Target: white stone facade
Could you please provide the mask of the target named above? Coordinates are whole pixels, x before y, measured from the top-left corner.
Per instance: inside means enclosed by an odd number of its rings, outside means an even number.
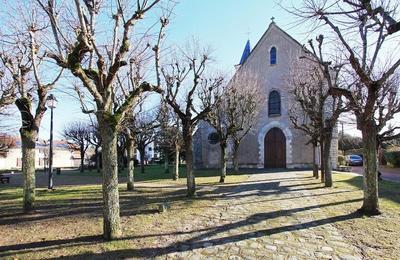
[[[308,139],[303,132],[294,128],[290,121],[289,114],[289,110],[294,101],[289,91],[293,88],[288,83],[289,70],[290,66],[303,54],[303,47],[274,23],[271,23],[269,27],[250,54],[247,59],[238,69],[235,76],[240,76],[240,72],[255,75],[258,82],[258,86],[265,95],[265,104],[263,105],[258,117],[257,122],[250,133],[244,138],[240,146],[239,157],[239,163],[241,167],[261,168],[265,168],[265,139],[266,135],[272,128],[279,128],[286,138],[285,149],[285,161],[286,168],[312,168],[312,145],[306,145]],[[219,167],[219,145],[208,143],[208,135],[214,131],[207,123],[202,122],[194,136],[195,166],[199,168],[214,168]],[[269,93],[274,90],[279,92],[281,100],[280,115],[268,115],[268,101]],[[331,156],[334,168],[336,167],[337,149],[337,128],[333,135],[333,139]],[[277,49],[276,64],[270,64],[270,51],[273,46]]]

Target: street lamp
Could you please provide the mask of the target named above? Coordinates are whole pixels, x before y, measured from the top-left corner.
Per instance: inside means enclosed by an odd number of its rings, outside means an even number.
[[[46,102],[46,104],[49,109],[50,107],[51,112],[51,116],[50,135],[50,141],[49,160],[49,168],[48,170],[49,172],[48,189],[53,189],[53,109],[56,108],[57,100],[52,93],[47,97]]]

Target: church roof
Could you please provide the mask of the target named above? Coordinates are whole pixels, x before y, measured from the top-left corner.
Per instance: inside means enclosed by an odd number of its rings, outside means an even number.
[[[246,44],[241,58],[240,61],[239,65],[242,65],[247,59],[251,52],[251,50],[250,41],[248,40]]]
[[[266,36],[268,34],[272,27],[275,27],[279,31],[285,35],[291,40],[297,44],[298,46],[307,51],[307,50],[304,45],[299,42],[294,38],[277,25],[276,24],[274,21],[272,21],[269,26],[260,39],[254,47],[254,48],[250,50],[250,51],[247,55],[244,61],[242,63],[243,55],[239,65],[242,65],[247,61],[248,57],[252,55],[254,51],[255,50],[256,50],[260,43]],[[249,40],[248,43],[250,46]],[[247,48],[247,43],[246,46]],[[246,48],[245,49],[246,51]]]

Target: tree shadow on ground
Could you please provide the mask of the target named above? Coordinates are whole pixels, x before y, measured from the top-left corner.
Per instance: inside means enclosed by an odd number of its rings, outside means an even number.
[[[74,216],[89,217],[102,217],[103,203],[101,195],[87,198],[83,197],[74,199],[63,199],[59,200],[55,199],[47,201],[37,201],[36,210],[33,214],[24,214],[20,208],[20,205],[14,205],[14,210],[6,213],[2,210],[0,214],[0,225],[12,225],[35,221],[52,220],[61,217],[61,218]],[[157,213],[157,203],[188,200],[185,190],[181,189],[165,193],[154,191],[154,196],[146,192],[134,192],[120,191],[120,200],[121,216],[126,216],[142,214],[143,215]]]
[[[198,185],[197,198],[187,198],[185,185],[178,188],[161,188],[157,187],[149,188],[137,188],[134,192],[129,192],[124,189],[120,189],[120,198],[121,216],[144,215],[158,213],[158,203],[189,203],[193,201],[210,200],[216,199],[221,200],[232,200],[255,195],[260,197],[298,191],[320,189],[322,186],[318,183],[310,183],[291,185],[281,185],[280,181],[273,178],[266,178],[265,180],[232,184],[212,185]],[[81,188],[59,188],[53,191],[43,190],[38,190],[38,196],[45,198],[48,197],[59,197],[68,196],[64,199],[48,199],[38,201],[36,205],[36,211],[32,214],[27,215],[22,212],[20,205],[0,205],[0,225],[11,225],[35,221],[75,216],[90,217],[101,217],[103,204],[101,194],[101,187],[88,186],[86,191]],[[299,177],[300,180],[307,181],[311,177]],[[289,178],[279,178],[278,180],[288,180],[292,181],[293,177]],[[304,186],[299,189],[293,189],[293,187],[300,187]],[[7,206],[7,212],[3,207]],[[308,187],[313,184],[315,187]]]
[[[137,188],[134,192],[129,192],[124,189],[120,189],[120,194],[121,216],[128,216],[142,214],[156,214],[159,203],[189,202],[195,200],[210,200],[214,199],[225,200],[230,200],[256,194],[259,196],[284,193],[290,191],[284,186],[280,186],[280,181],[270,180],[248,182],[225,185],[198,185],[197,198],[186,198],[186,188],[180,185],[176,187],[170,187],[169,189],[156,187],[150,188]],[[36,202],[36,211],[32,214],[27,215],[22,212],[21,205],[17,204],[0,204],[0,210],[0,225],[11,225],[34,221],[81,215],[83,217],[102,217],[102,204],[101,187],[95,187],[90,186],[78,188],[61,187],[52,191],[38,189],[38,197],[43,199]],[[49,197],[59,197],[64,199],[54,199]],[[7,211],[3,209],[7,206]]]
[[[361,217],[361,215],[354,213],[315,220],[303,223],[256,230],[250,232],[221,237],[215,237],[225,232],[264,221],[266,221],[280,217],[287,216],[303,211],[314,210],[314,209],[361,201],[361,199],[354,199],[354,200],[334,202],[321,205],[316,205],[285,210],[254,214],[243,220],[215,227],[181,232],[124,237],[118,240],[128,240],[149,237],[155,237],[186,234],[193,233],[199,233],[192,238],[163,247],[134,249],[127,249],[110,251],[99,254],[89,253],[66,257],[63,259],[84,259],[98,257],[111,259],[127,257],[154,257],[161,256],[166,254],[185,251],[236,242],[253,238],[258,238],[284,232],[301,230],[323,225],[344,221]],[[64,248],[83,245],[102,243],[103,241],[101,236],[85,236],[77,238],[54,240],[4,246],[0,246],[0,257],[4,257],[19,253],[37,252],[51,249]]]

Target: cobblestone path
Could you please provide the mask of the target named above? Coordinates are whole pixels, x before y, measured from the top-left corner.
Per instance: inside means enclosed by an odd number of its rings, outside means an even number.
[[[225,190],[220,195],[221,197],[211,209],[205,210],[201,216],[195,216],[191,227],[192,231],[180,236],[178,240],[183,242],[177,244],[177,249],[158,257],[160,259],[280,259],[362,259],[360,252],[357,248],[349,244],[332,223],[344,220],[352,216],[327,217],[324,213],[324,207],[330,207],[329,203],[325,204],[321,203],[321,196],[327,195],[319,182],[303,172],[283,172],[279,173],[269,173],[252,175],[248,181],[230,191]],[[338,201],[333,204],[346,203]]]

